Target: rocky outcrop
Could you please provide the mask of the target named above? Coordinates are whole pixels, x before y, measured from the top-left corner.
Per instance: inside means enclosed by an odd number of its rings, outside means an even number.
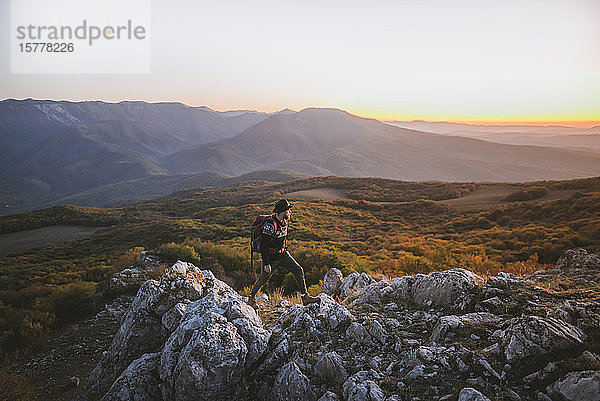
[[[568,374],[563,378],[547,388],[549,394],[570,401],[595,401],[600,399],[600,371],[584,371],[582,372],[572,372]]]
[[[329,295],[333,297],[339,297],[341,294],[341,290],[343,283],[344,279],[342,274],[340,270],[335,268],[331,268],[325,275],[323,279],[323,293]]]
[[[259,307],[269,322],[264,325],[254,310],[233,290],[210,273],[179,261],[158,281],[148,281],[142,285],[110,347],[90,377],[89,386],[80,399],[198,400],[345,400],[542,400],[549,399],[586,401],[597,395],[600,378],[600,358],[597,354],[599,301],[584,288],[559,294],[539,286],[534,276],[523,278],[502,272],[485,280],[463,269],[377,280],[365,274],[354,273],[345,278],[335,269],[328,273],[318,302],[306,307],[283,301],[275,305],[264,299]],[[582,268],[549,269],[566,277]]]
[[[553,352],[565,350],[574,347],[583,343],[587,336],[582,331],[567,323],[553,318],[544,318],[536,316],[524,316],[526,317],[516,318],[507,322],[508,327],[500,333],[499,345],[507,361],[511,361],[523,359],[534,356],[543,355]]]
[[[201,271],[191,264],[183,262],[177,262],[162,277],[160,281],[149,280],[142,285],[123,320],[110,348],[105,352],[101,361],[91,373],[87,390],[80,396],[84,399],[97,399],[104,395],[117,378],[131,363],[145,354],[160,352],[170,334],[170,329],[163,325],[163,315],[168,314],[174,315],[174,310],[181,310],[182,305],[187,305],[210,294],[216,295],[227,294],[238,297],[242,303],[241,297],[224,283],[216,279],[210,271]]]
[[[388,283],[385,279],[367,286],[355,288],[353,294],[355,298],[352,304],[371,303],[379,303],[390,300],[413,303],[420,307],[429,307],[446,308],[458,311],[464,311],[473,303],[475,295],[483,284],[484,280],[472,272],[462,269],[453,269],[441,272],[433,272],[426,275],[420,274],[391,279]]]
[[[579,269],[585,269],[600,270],[600,256],[595,254],[590,254],[584,249],[578,249],[565,251],[557,261],[556,266],[557,268],[562,270]]]
[[[161,269],[161,262],[157,256],[148,254],[146,251],[141,251],[139,257],[138,263],[112,275],[106,283],[102,291],[104,297],[113,297],[126,294],[135,295],[142,284],[151,278],[153,274]]]

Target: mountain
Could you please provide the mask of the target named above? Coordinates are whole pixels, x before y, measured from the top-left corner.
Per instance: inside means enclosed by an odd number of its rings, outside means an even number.
[[[509,125],[477,125],[441,122],[435,122],[413,121],[409,122],[389,121],[388,124],[403,128],[419,130],[425,132],[466,137],[507,144],[557,147],[588,151],[600,151],[600,125],[588,128],[557,126]]]
[[[588,177],[600,174],[600,153],[595,145],[600,132],[595,128],[570,136],[565,127],[548,127],[556,134],[551,139],[538,127],[523,127],[529,137],[514,136],[513,142],[535,138],[534,146],[521,146],[493,143],[491,135],[509,137],[501,127],[475,127],[486,132],[460,132],[474,127],[458,124],[418,123],[417,128],[437,127],[444,135],[397,127],[371,119],[361,118],[340,110],[311,108],[297,112],[287,109],[268,114],[251,110],[216,111],[204,106],[192,107],[177,103],[150,103],[135,101],[108,103],[97,101],[75,102],[25,99],[21,100],[8,99],[0,102],[0,201],[4,214],[72,201],[89,205],[115,205],[153,195],[162,196],[168,190],[188,189],[193,184],[204,186],[226,179],[264,170],[290,170],[302,174],[319,176],[378,177],[412,180],[471,181],[523,181]],[[559,149],[546,146],[554,144],[559,147],[566,141],[578,149]]]
[[[564,179],[600,175],[600,154],[535,146],[512,146],[468,138],[428,133],[396,127],[371,119],[361,118],[340,110],[311,108],[289,115],[274,115],[231,138],[181,151],[158,160],[158,165],[171,172],[180,174],[201,171],[211,171],[234,175],[261,169],[290,169],[312,175],[371,176],[409,180],[479,181],[526,181],[557,178]]]
[[[239,111],[233,115],[217,112],[205,107],[191,107],[178,103],[156,103],[134,102],[107,103],[98,101],[74,102],[26,99],[21,100],[8,99],[0,102],[0,194],[2,205],[6,204],[11,212],[41,205],[66,196],[100,186],[155,175],[167,174],[154,162],[158,158],[189,147],[233,136],[268,117],[265,113]]]

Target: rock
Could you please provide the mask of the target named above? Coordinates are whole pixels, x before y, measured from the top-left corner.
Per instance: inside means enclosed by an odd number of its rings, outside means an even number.
[[[294,362],[289,362],[281,368],[275,380],[270,398],[272,401],[293,401],[316,400],[317,396],[308,379],[300,370]]]
[[[73,388],[77,388],[79,386],[80,382],[80,378],[76,376],[73,376],[69,378],[69,383]]]
[[[327,391],[322,397],[317,400],[320,401],[340,401],[339,397],[334,393],[330,391]]]
[[[382,300],[391,300],[406,301],[411,298],[411,293],[410,291],[415,280],[417,276],[405,276],[397,278],[393,278],[389,281],[387,286],[382,289],[380,296]]]
[[[179,323],[180,320],[184,313],[187,306],[185,303],[180,302],[176,304],[163,315],[161,321],[164,327],[170,331],[173,331]]]
[[[553,318],[544,318],[536,316],[526,316],[513,319],[508,322],[508,327],[500,334],[499,344],[507,361],[520,360],[531,356],[544,355],[548,353],[565,349],[581,344],[587,337],[582,331],[569,324]]]
[[[101,401],[126,401],[133,400],[156,401],[163,401],[159,387],[160,382],[156,377],[155,371],[160,360],[160,353],[146,354],[131,363],[113,384]]]
[[[343,365],[343,362],[340,356],[334,352],[330,352],[323,355],[317,362],[314,367],[315,375],[319,377],[323,381],[331,384],[336,387],[341,385],[348,379],[348,374]]]
[[[583,371],[581,372],[571,372],[555,383],[547,387],[548,394],[561,397],[569,401],[598,401],[600,398],[600,371]]]
[[[321,300],[318,305],[316,317],[325,322],[332,329],[336,329],[338,326],[347,324],[354,319],[353,315],[342,305],[334,301],[331,297],[324,294],[318,295]]]
[[[352,303],[352,305],[357,305],[365,303],[377,304],[381,304],[381,296],[382,290],[388,286],[388,282],[385,280],[381,280],[371,284],[364,288],[361,295],[356,299]]]
[[[411,289],[412,299],[417,305],[429,307],[433,306],[438,307],[447,307],[457,310],[463,310],[473,301],[473,295],[483,283],[483,279],[477,275],[467,270],[457,268],[441,272],[434,272],[416,279]]]
[[[350,325],[346,331],[346,334],[355,341],[362,344],[372,344],[371,336],[362,324],[355,322]]]
[[[478,391],[473,388],[464,388],[460,391],[458,399],[458,401],[489,401],[491,400]]]
[[[245,367],[255,362],[266,350],[271,333],[264,329],[254,309],[247,305],[239,295],[230,293],[219,294],[211,293],[204,298],[189,305],[177,328],[170,336],[163,349],[159,369],[160,378],[174,389],[175,398],[183,400],[201,397],[213,398],[242,397],[247,391],[247,387],[244,383],[243,374]]]
[[[341,293],[341,289],[344,279],[342,274],[340,270],[336,268],[331,268],[325,275],[323,279],[323,293],[324,293],[332,297],[339,297]]]
[[[136,293],[144,282],[149,279],[152,271],[145,267],[132,266],[114,274],[110,278],[107,285],[104,290],[104,296],[111,297],[126,294],[130,294],[132,295]]]
[[[524,377],[523,379],[525,382],[532,383],[530,382],[545,380],[549,375],[555,371],[556,371],[556,364],[553,362],[549,362],[544,368],[537,371]]]
[[[184,330],[174,332],[166,346],[161,359],[160,377],[174,389],[175,399],[180,400],[213,399],[235,398],[245,395],[241,382],[248,348],[233,324],[221,315],[213,312],[208,312],[202,315]],[[183,348],[179,348],[179,344],[183,344]]]
[[[308,307],[303,307],[299,305],[295,305],[287,310],[273,323],[272,327],[273,333],[280,333],[284,331],[296,331],[301,330],[305,332],[309,330],[316,330],[317,323],[331,329],[336,329],[340,326],[344,326],[354,319],[351,313],[342,305],[336,302],[329,296],[325,294],[319,294],[320,302],[312,304]]]
[[[344,398],[348,401],[385,401],[385,396],[382,390],[375,382],[373,372],[359,371],[348,379],[343,386],[343,392]]]
[[[592,254],[588,253],[585,249],[579,248],[581,249],[574,249],[565,251],[559,258],[556,263],[556,267],[564,270],[584,268],[587,269],[592,269],[596,270],[600,269],[600,256],[596,254]]]
[[[489,287],[503,289],[509,289],[514,288],[520,286],[524,286],[533,285],[533,282],[530,280],[523,279],[510,273],[501,272],[494,276],[488,277],[486,284]]]
[[[281,362],[285,360],[289,354],[290,350],[289,342],[287,338],[283,338],[275,347],[271,353],[267,356],[263,362],[259,367],[257,371],[257,375],[264,376],[268,372],[273,371],[276,367],[281,365]]]
[[[133,361],[145,354],[162,352],[166,342],[177,345],[177,353],[169,353],[161,355],[161,366],[164,358],[172,360],[174,369],[181,351],[193,336],[193,330],[186,326],[179,331],[174,328],[182,326],[177,317],[186,304],[185,312],[180,319],[191,313],[201,314],[219,307],[212,304],[205,308],[192,308],[193,302],[211,296],[237,303],[237,308],[245,309],[243,314],[228,309],[224,306],[219,311],[227,311],[235,322],[235,317],[242,317],[237,323],[228,323],[234,327],[226,331],[232,341],[232,353],[240,352],[242,368],[246,361],[246,355],[254,358],[261,348],[265,348],[270,334],[262,328],[262,324],[254,311],[244,303],[241,297],[222,281],[216,279],[210,271],[202,271],[191,264],[178,261],[162,276],[160,281],[152,280],[146,281],[141,287],[122,321],[121,327],[115,336],[111,345],[90,375],[88,387],[81,396],[82,399],[99,399],[106,393],[113,383]],[[207,330],[220,325],[215,317],[211,325],[198,325],[198,329]],[[240,335],[248,337],[244,342],[236,352],[237,341]],[[249,326],[256,326],[256,335],[245,333]],[[170,330],[182,335],[174,339],[166,340],[171,337]],[[204,321],[197,316],[192,320],[199,322]],[[193,357],[195,352],[190,351],[186,356]],[[230,369],[235,372],[235,365]]]
[[[444,338],[449,331],[453,331],[465,325],[471,325],[487,323],[498,323],[502,320],[491,313],[485,312],[477,312],[475,313],[469,313],[461,316],[451,315],[441,317],[433,330],[431,337],[432,341],[438,341]]]
[[[387,333],[383,326],[378,322],[380,321],[375,320],[371,326],[368,331],[372,338],[374,339],[381,344],[385,346],[386,342]]]
[[[409,372],[404,376],[404,380],[413,380],[416,378],[424,376],[424,365],[417,365]]]
[[[343,282],[340,288],[341,297],[346,298],[350,297],[352,298],[356,298],[362,294],[364,288],[371,284],[375,282],[375,279],[365,273],[359,273],[355,272],[344,278]]]
[[[536,397],[537,401],[553,401],[552,399],[545,394],[541,392],[538,391]]]

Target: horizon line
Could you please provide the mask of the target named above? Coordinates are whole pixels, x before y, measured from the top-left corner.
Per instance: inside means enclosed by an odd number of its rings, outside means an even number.
[[[526,118],[502,119],[494,118],[436,117],[427,118],[422,115],[418,117],[400,116],[395,117],[391,116],[382,116],[375,113],[365,113],[352,111],[333,106],[309,106],[299,109],[301,110],[313,108],[330,109],[332,108],[341,110],[360,117],[371,118],[386,123],[394,122],[403,123],[410,123],[421,122],[442,124],[440,123],[475,125],[511,125],[560,126],[590,128],[600,125],[600,116],[596,117],[562,118],[542,118],[536,117]],[[150,104],[181,104],[188,107],[195,108],[207,108],[216,112],[253,112],[271,114],[286,110],[295,111],[293,107],[287,106],[271,111],[263,111],[252,108],[237,107],[230,109],[225,109],[221,110],[205,105],[191,105],[178,100],[173,100],[151,101],[138,99],[134,100],[127,99],[116,101],[112,101],[97,99],[90,100],[46,99],[28,97],[24,98],[20,98],[8,97],[0,101],[3,102],[8,100],[23,101],[27,100],[77,103],[86,102],[100,102],[110,104],[116,104],[126,102],[140,102]]]

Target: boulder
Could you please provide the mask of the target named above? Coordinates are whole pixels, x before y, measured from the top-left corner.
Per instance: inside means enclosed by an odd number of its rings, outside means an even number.
[[[122,321],[120,329],[115,336],[111,345],[90,375],[87,389],[80,395],[80,399],[100,399],[131,363],[143,355],[162,352],[160,369],[164,371],[163,360],[168,359],[174,363],[173,370],[179,365],[183,370],[185,363],[178,364],[181,354],[195,363],[193,350],[183,353],[194,334],[190,329],[191,321],[198,323],[196,329],[208,332],[222,330],[231,343],[222,346],[231,345],[231,353],[239,355],[242,369],[248,359],[257,358],[266,347],[270,333],[262,328],[262,323],[252,308],[245,304],[240,296],[222,281],[216,279],[210,271],[202,271],[191,264],[178,261],[161,277],[160,281],[152,280],[146,281],[141,287]],[[230,321],[222,315],[218,318],[211,315],[212,321],[204,321],[210,317],[203,318],[199,315],[215,311],[229,317]],[[176,344],[177,352],[164,353],[165,343],[172,345]],[[205,308],[191,305],[204,298]],[[230,366],[235,378],[236,367]],[[172,332],[177,334],[177,341],[173,340]],[[192,342],[191,349],[195,343],[201,348],[202,343]],[[182,328],[181,322],[185,317],[186,322]],[[243,344],[238,344],[240,338]]]
[[[460,391],[458,399],[458,401],[490,401],[490,399],[478,391],[473,388],[464,388]]]
[[[569,401],[596,401],[600,399],[600,371],[582,371],[580,372],[572,372],[553,384],[547,387],[547,390],[550,395],[553,395]]]
[[[330,352],[323,355],[317,362],[314,367],[315,375],[319,377],[324,382],[329,383],[336,387],[341,385],[348,379],[348,374],[345,368],[344,369],[342,358],[335,352]]]
[[[281,368],[275,380],[270,398],[273,401],[313,401],[317,399],[317,395],[310,383],[309,379],[305,376],[294,362],[289,362]]]
[[[340,326],[344,326],[351,322],[354,318],[347,308],[336,302],[329,296],[323,293],[318,295],[320,301],[312,304],[306,308],[299,305],[295,305],[285,311],[272,325],[272,329],[274,333],[280,333],[284,331],[309,331],[314,330],[318,331],[321,328],[336,329]]]
[[[342,274],[340,270],[336,268],[331,268],[325,275],[323,279],[323,293],[333,297],[339,297],[341,293],[341,288],[344,280]]]
[[[154,353],[152,354],[146,354],[131,363],[113,384],[107,393],[102,399],[102,401],[126,401],[133,400],[156,401],[162,401],[161,393],[159,388],[160,382],[156,377],[156,369],[160,360],[160,353]]]
[[[589,269],[600,270],[600,256],[596,254],[590,254],[584,249],[573,249],[565,251],[559,258],[556,263],[556,267],[563,270],[578,269],[582,268]]]
[[[434,272],[417,277],[411,288],[412,300],[418,305],[426,307],[445,307],[460,311],[465,309],[470,305],[473,300],[473,295],[483,283],[483,279],[474,273],[464,269],[457,268],[441,272]]]
[[[447,333],[465,325],[471,325],[489,323],[497,323],[501,322],[501,319],[491,313],[483,312],[478,312],[476,313],[469,313],[461,316],[451,315],[441,317],[433,329],[431,337],[432,341],[438,341],[444,339]]]
[[[343,386],[343,392],[344,398],[348,401],[384,401],[385,397],[384,393],[374,380],[375,376],[373,371],[359,371],[348,379]]]
[[[551,352],[567,349],[580,344],[584,342],[587,336],[579,329],[565,322],[552,318],[544,318],[537,316],[526,316],[512,319],[506,324],[509,326],[500,333],[499,345],[507,361],[520,360],[528,357],[547,354]]]
[[[334,393],[330,391],[327,391],[322,397],[317,400],[320,401],[340,401],[340,399],[337,394]]]
[[[520,286],[524,286],[533,285],[533,282],[530,280],[523,279],[510,273],[500,272],[496,276],[492,276],[488,277],[486,284],[489,287],[503,289],[509,289]]]
[[[345,277],[340,289],[342,299],[343,298],[349,298],[347,297],[355,298],[359,296],[363,293],[364,288],[376,281],[373,277],[370,276],[365,273],[359,273],[355,272]]]
[[[159,369],[160,378],[171,387],[177,400],[198,399],[204,397],[211,398],[244,397],[248,389],[243,379],[244,369],[254,363],[265,352],[271,333],[264,329],[253,308],[247,305],[239,295],[228,293],[221,294],[211,293],[202,299],[191,304],[187,308],[177,328],[170,336],[163,349]]]

